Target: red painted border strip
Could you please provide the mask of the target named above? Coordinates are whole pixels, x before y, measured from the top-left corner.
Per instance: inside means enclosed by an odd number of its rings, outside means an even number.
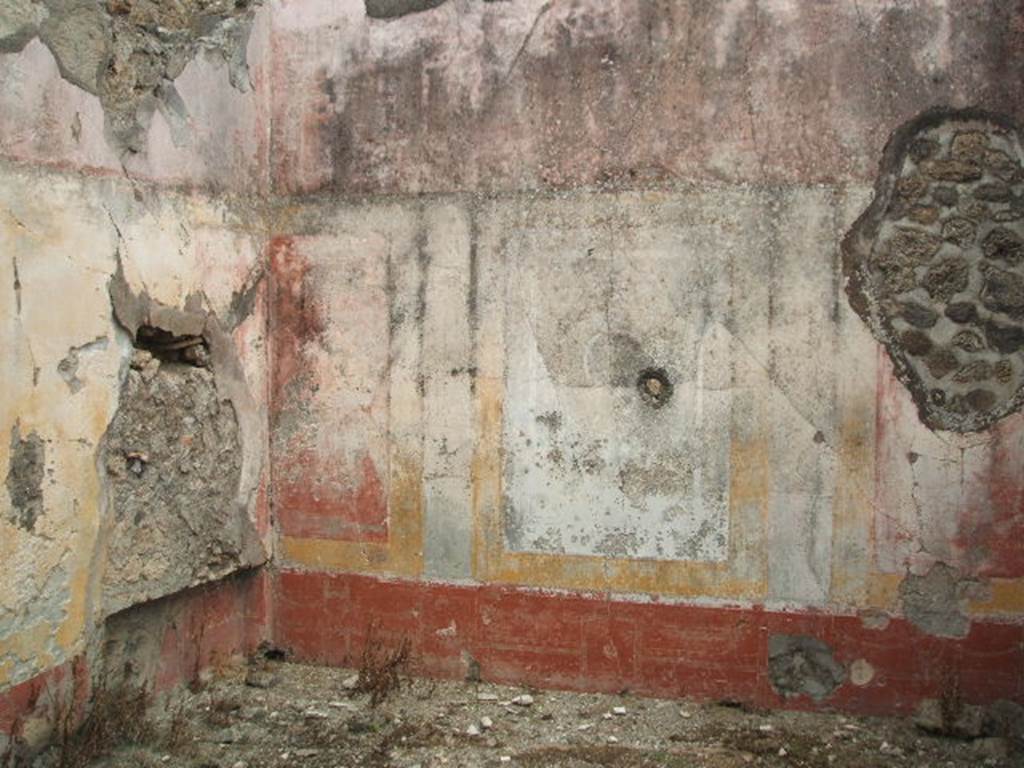
[[[1024,626],[978,621],[963,640],[927,636],[905,620],[893,618],[883,629],[870,629],[856,616],[768,611],[762,608],[719,608],[677,604],[632,602],[600,595],[552,593],[508,586],[443,584],[388,580],[362,575],[284,570],[276,574],[274,641],[302,661],[336,665],[356,662],[372,624],[381,643],[411,642],[418,673],[447,677],[463,677],[469,658],[478,662],[484,680],[583,691],[617,692],[626,689],[641,695],[738,700],[765,707],[835,710],[866,714],[906,714],[923,698],[940,697],[944,688],[956,682],[965,701],[982,704],[1004,698],[1024,703]],[[821,704],[806,697],[783,698],[772,689],[768,673],[768,639],[775,634],[806,635],[826,642],[844,665],[863,659],[876,671],[871,682],[859,688],[849,681]]]
[[[272,610],[267,572],[260,570],[246,572],[132,608],[121,614],[145,615],[146,631],[160,636],[159,655],[152,667],[139,663],[139,669],[152,669],[152,677],[143,682],[157,694],[194,680],[199,672],[227,661],[234,656],[252,653],[266,636]],[[0,735],[13,740],[19,750],[25,724],[30,720],[40,719],[52,725],[71,704],[75,720],[80,722],[91,692],[91,661],[80,655],[73,659],[0,693]],[[4,757],[2,746],[5,739],[0,739],[0,763]]]

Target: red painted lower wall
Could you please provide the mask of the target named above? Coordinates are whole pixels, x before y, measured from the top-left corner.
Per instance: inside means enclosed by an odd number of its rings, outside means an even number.
[[[234,657],[251,654],[265,637],[270,605],[267,574],[263,571],[250,571],[130,609],[107,619],[106,646],[125,636],[127,624],[135,625],[137,630],[158,639],[154,659],[132,658],[133,668],[143,676],[136,681],[157,695],[181,684],[192,682],[204,670],[227,662]],[[27,728],[33,721],[52,724],[63,719],[66,712],[74,712],[72,720],[79,721],[86,710],[96,670],[89,668],[103,663],[105,659],[92,659],[83,654],[36,677],[0,693],[0,765],[4,764],[5,748],[15,752],[38,744],[24,744]]]
[[[937,638],[924,634],[902,619],[866,622],[855,616],[770,611],[760,608],[720,608],[615,599],[605,595],[558,593],[495,585],[456,585],[383,579],[361,575],[284,570],[271,575],[264,571],[246,573],[132,610],[155,612],[138,620],[162,640],[148,683],[157,693],[194,679],[200,671],[254,651],[266,635],[300,661],[337,665],[356,664],[369,634],[385,646],[409,639],[418,673],[459,678],[476,662],[483,680],[585,691],[629,691],[644,695],[736,700],[764,707],[823,708],[869,714],[902,714],[912,711],[921,699],[940,697],[954,685],[965,701],[982,704],[1005,698],[1024,704],[1024,626],[977,621],[964,639]],[[820,705],[805,697],[784,699],[772,689],[768,672],[768,641],[773,634],[804,635],[826,642],[845,666],[863,658],[875,671],[873,679],[863,687],[847,682]],[[17,743],[31,718],[53,718],[57,700],[82,712],[89,695],[90,669],[82,656],[0,694],[0,733]]]
[[[573,690],[615,692],[625,689],[643,695],[737,700],[764,707],[825,708],[868,714],[902,714],[913,710],[921,699],[938,697],[955,685],[966,702],[983,703],[1005,698],[1024,703],[1024,626],[991,622],[975,623],[965,639],[930,637],[900,618],[874,630],[858,617],[769,611],[759,608],[716,608],[674,604],[632,602],[600,595],[565,594],[491,585],[470,586],[387,580],[350,574],[282,571],[276,575],[274,642],[302,661],[329,664],[356,664],[372,624],[377,641],[394,644],[407,637],[412,644],[417,672],[448,677],[465,676],[470,658],[477,662],[484,680]],[[768,674],[768,640],[773,634],[806,635],[826,642],[843,665],[862,658],[876,670],[873,680],[860,688],[848,681],[820,705],[806,697],[784,699],[773,691]]]

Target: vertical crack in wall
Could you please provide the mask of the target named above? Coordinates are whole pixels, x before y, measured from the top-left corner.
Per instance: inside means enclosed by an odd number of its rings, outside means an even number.
[[[1024,400],[1024,157],[1020,134],[1009,118],[976,110],[934,110],[925,113],[897,130],[886,147],[872,205],[851,229],[842,246],[849,301],[889,352],[896,374],[914,396],[922,422],[931,428],[965,432],[983,430],[1019,408]]]

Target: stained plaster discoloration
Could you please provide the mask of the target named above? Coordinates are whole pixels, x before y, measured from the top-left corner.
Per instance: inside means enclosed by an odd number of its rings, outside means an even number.
[[[679,183],[862,183],[873,177],[875,155],[890,128],[915,112],[940,103],[978,103],[1023,115],[1015,84],[1022,79],[1020,10],[1015,4],[992,0],[968,5],[928,2],[909,8],[899,4],[764,2],[717,3],[583,0],[571,3],[541,1],[448,3],[391,21],[366,17],[364,4],[308,0],[300,6],[283,6],[275,35],[280,55],[273,64],[278,114],[274,126],[276,188],[287,193],[319,192],[394,194],[480,190],[670,188]],[[394,1],[402,10],[426,4]],[[310,39],[321,54],[310,56]]]
[[[46,464],[44,443],[38,435],[32,432],[22,437],[18,423],[11,431],[10,460],[5,485],[10,499],[11,511],[9,515],[10,522],[30,533],[35,530],[36,521],[43,511],[43,486]]]

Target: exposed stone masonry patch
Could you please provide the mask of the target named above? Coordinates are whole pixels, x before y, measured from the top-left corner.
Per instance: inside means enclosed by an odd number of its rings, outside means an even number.
[[[844,264],[851,303],[890,352],[897,374],[913,394],[923,422],[931,428],[965,432],[985,429],[1021,405],[1024,379],[1024,176],[1020,132],[1005,118],[975,111],[931,111],[899,129],[886,150],[872,206],[854,226],[844,242]]]
[[[158,359],[147,350],[136,350],[121,395],[121,404],[110,425],[105,442],[105,464],[112,517],[104,591],[115,607],[137,601],[141,597],[159,596],[227,572],[239,566],[243,549],[236,502],[241,471],[241,444],[237,419],[232,405],[218,395],[213,373],[204,367]]]

